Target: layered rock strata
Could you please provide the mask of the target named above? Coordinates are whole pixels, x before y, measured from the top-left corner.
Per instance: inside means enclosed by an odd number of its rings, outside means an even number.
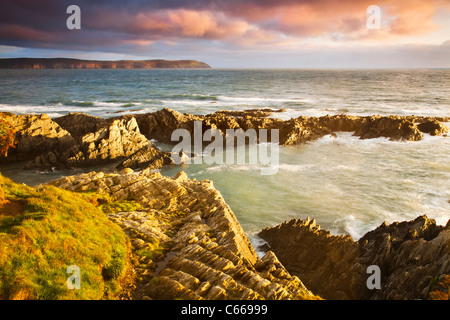
[[[138,202],[142,208],[138,211],[108,213],[109,217],[121,226],[131,239],[136,259],[135,266],[139,280],[133,295],[134,299],[319,299],[302,284],[300,278],[290,275],[272,252],[268,252],[263,258],[259,258],[231,209],[225,202],[219,191],[214,188],[211,181],[199,181],[188,179],[182,171],[171,179],[147,169],[138,174],[128,167],[117,174],[92,173],[62,178],[51,182],[54,185],[68,190],[81,192],[92,191],[109,195],[119,201],[131,200]]]

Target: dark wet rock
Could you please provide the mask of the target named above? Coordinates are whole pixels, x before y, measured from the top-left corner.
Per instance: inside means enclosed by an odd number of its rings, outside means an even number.
[[[449,131],[447,127],[443,124],[437,120],[428,120],[417,125],[418,129],[423,133],[427,133],[433,136],[441,135],[448,132]]]
[[[374,230],[369,232],[356,242],[349,236],[334,236],[318,227],[314,221],[291,220],[275,227],[265,229],[259,233],[289,272],[299,277],[309,289],[325,298],[338,299],[426,299],[433,279],[438,279],[450,272],[450,220],[445,227],[437,226],[434,220],[421,216],[412,221],[391,223],[391,225],[384,223]],[[378,266],[381,271],[381,289],[368,289],[366,283],[368,277],[367,268],[372,265]]]
[[[309,289],[327,299],[355,299],[360,298],[359,294],[365,288],[365,269],[355,262],[360,255],[359,245],[349,236],[333,236],[329,231],[323,230],[316,223],[314,219],[305,221],[292,219],[273,228],[264,229],[258,234],[262,239],[266,240],[270,248],[277,256],[290,273],[297,275]]]

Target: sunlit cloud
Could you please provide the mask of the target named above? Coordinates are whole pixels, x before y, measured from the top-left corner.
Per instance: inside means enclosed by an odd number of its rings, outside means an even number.
[[[216,54],[214,60],[220,61],[220,54],[233,54],[241,59],[248,53],[247,59],[255,59],[254,53],[259,51],[261,57],[265,53],[281,56],[304,50],[329,50],[341,48],[350,55],[352,48],[386,48],[388,53],[394,47],[410,48],[412,54],[419,54],[418,47],[439,48],[441,44],[450,39],[450,0],[407,0],[403,1],[385,0],[279,0],[240,0],[218,1],[197,0],[191,1],[183,0],[123,1],[115,0],[94,2],[85,0],[77,1],[82,11],[82,29],[77,31],[68,30],[65,26],[67,15],[65,10],[71,1],[44,0],[39,2],[28,0],[4,0],[0,14],[0,46],[24,48],[41,48],[69,51],[100,52],[130,55],[154,56],[163,54],[170,56],[180,55],[192,57],[197,55],[210,57],[212,53]],[[381,29],[367,29],[367,8],[374,4],[381,8]],[[417,56],[418,61],[423,61],[422,56]],[[182,46],[185,51],[177,51]],[[228,61],[231,57],[222,57]],[[442,60],[443,65],[449,64]]]

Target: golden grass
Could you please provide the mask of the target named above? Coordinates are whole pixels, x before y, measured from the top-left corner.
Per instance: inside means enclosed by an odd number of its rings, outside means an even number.
[[[3,188],[5,199],[21,203],[23,212],[15,216],[0,215],[0,299],[92,299],[115,298],[120,292],[120,282],[128,265],[130,247],[128,238],[118,226],[109,220],[102,211],[82,195],[50,186],[38,189],[15,183],[0,175],[0,187]],[[77,265],[81,272],[81,288],[69,290],[66,283],[69,276],[66,269],[71,265]]]

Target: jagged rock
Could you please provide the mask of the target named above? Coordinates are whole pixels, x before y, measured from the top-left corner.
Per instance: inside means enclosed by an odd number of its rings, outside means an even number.
[[[160,142],[170,143],[172,134],[175,129],[183,128],[189,130],[189,132],[193,132],[193,124],[195,120],[201,120],[203,117],[187,114],[182,114],[176,111],[166,108],[149,114],[140,114],[134,115],[141,131],[148,139],[154,139]]]
[[[75,141],[68,131],[63,129],[46,114],[36,115],[23,115],[5,114],[7,119],[12,125],[16,131],[15,138],[17,142],[16,147],[9,150],[7,160],[11,161],[22,160],[29,160],[33,159],[38,155],[43,155],[51,151],[58,153],[63,152],[75,145]]]
[[[300,277],[308,288],[325,298],[340,299],[426,299],[430,288],[430,281],[450,272],[450,220],[445,227],[437,226],[434,220],[423,215],[412,221],[390,224],[384,223],[364,236],[357,242],[353,241],[350,236],[333,236],[327,231],[322,230],[312,221],[292,220],[275,227],[265,229],[258,234],[268,242],[269,247],[277,256],[289,272]],[[369,265],[377,265],[381,271],[381,290],[369,290],[366,285],[367,276],[366,271]]]
[[[89,132],[81,136],[77,136],[83,133],[85,129],[74,127],[74,134],[76,134],[79,144],[74,145],[60,152],[53,150],[37,157],[32,161],[26,164],[26,168],[43,168],[48,169],[52,167],[63,168],[85,167],[91,165],[95,165],[130,156],[148,144],[148,140],[140,132],[135,119],[130,119],[114,120],[103,127],[94,132]],[[71,115],[76,119],[85,119],[84,115],[76,114]],[[95,128],[104,122],[92,123]],[[71,118],[68,117],[63,120],[69,123]]]
[[[291,145],[304,143],[315,140],[326,135],[332,132],[326,128],[319,126],[315,126],[311,125],[307,118],[298,118],[296,119],[292,119],[285,122],[280,126],[273,127],[274,129],[278,129],[280,138],[280,144],[285,145]]]
[[[108,125],[108,120],[83,113],[70,113],[66,115],[52,119],[57,123],[63,128],[68,131],[77,142],[77,143],[81,143],[82,137],[89,133],[95,132],[104,127]]]
[[[355,265],[355,260],[360,254],[358,246],[350,236],[334,236],[328,231],[320,229],[314,219],[305,221],[293,219],[273,228],[264,229],[259,233],[260,237],[267,241],[269,245],[289,272],[299,277],[310,290],[328,299],[358,299],[358,294],[365,285],[365,269]]]
[[[365,117],[359,116],[339,115],[319,117],[299,117],[284,121],[276,118],[267,118],[274,112],[279,112],[283,110],[270,110],[266,109],[239,111],[220,111],[207,115],[182,114],[168,108],[149,114],[135,115],[142,132],[150,139],[155,139],[161,142],[172,143],[171,138],[173,130],[181,128],[186,129],[193,135],[194,121],[201,121],[203,132],[211,128],[219,130],[224,136],[227,129],[241,129],[245,131],[249,129],[279,129],[279,143],[283,145],[297,144],[312,141],[334,132],[342,131],[353,132],[362,139],[385,137],[394,140],[417,141],[423,138],[422,132],[433,134],[441,134],[446,132],[446,127],[441,122],[449,119],[445,117],[435,118],[412,116],[371,116]]]
[[[318,118],[313,118],[317,124],[328,129],[333,132],[337,132],[341,131],[346,132],[353,132],[357,131],[360,127],[362,122],[362,117],[358,116],[338,115],[332,116],[329,115]]]
[[[358,136],[362,139],[368,139],[380,137],[385,137],[394,140],[416,141],[422,139],[423,135],[414,123],[404,117],[396,116],[390,116],[386,117],[378,116],[374,116],[370,117],[366,117],[359,128],[355,131],[354,135]]]
[[[437,120],[428,120],[417,125],[418,129],[423,133],[427,133],[434,136],[439,135],[441,135],[448,132],[449,131],[447,127],[443,124]]]
[[[158,169],[166,165],[175,164],[169,152],[163,152],[158,149],[153,143],[150,143],[140,149],[136,152],[128,157],[116,166],[116,169],[130,168],[135,169],[149,167],[153,169]]]
[[[16,148],[11,149],[8,155],[7,161],[20,160],[30,160],[25,164],[26,169],[36,168],[50,170],[54,168],[63,169],[93,165],[131,156],[148,144],[147,138],[140,133],[137,123],[134,118],[126,119],[106,120],[82,114],[72,114],[53,120],[45,114],[37,116],[31,115],[18,115],[8,114],[7,118],[16,130],[15,138],[17,142]],[[68,130],[63,129],[56,121],[57,121]],[[167,164],[167,157],[165,157],[163,162]]]
[[[267,141],[261,141],[259,136],[246,143],[269,142],[273,140],[271,130],[278,130],[279,134],[276,142],[282,145],[290,145],[310,142],[338,131],[353,132],[362,139],[386,137],[392,140],[400,140],[415,141],[423,138],[422,132],[434,135],[440,135],[448,132],[448,128],[439,121],[449,120],[445,117],[437,118],[410,116],[406,117],[396,116],[377,116],[365,117],[341,115],[320,117],[299,117],[284,121],[279,119],[267,117],[274,112],[280,112],[284,110],[256,109],[241,111],[220,111],[207,115],[182,114],[176,111],[166,108],[153,113],[134,115],[126,115],[109,119],[104,119],[80,113],[73,113],[57,118],[53,122],[47,115],[35,116],[24,116],[8,115],[17,129],[16,137],[18,141],[17,148],[11,150],[8,156],[8,160],[31,160],[26,164],[26,168],[37,168],[50,170],[54,168],[63,169],[92,165],[127,158],[118,164],[118,168],[130,167],[134,168],[151,166],[155,169],[175,163],[171,154],[159,151],[154,145],[148,145],[147,139],[155,139],[160,142],[176,144],[180,141],[172,141],[172,134],[177,129],[186,129],[190,134],[192,145],[195,139],[195,121],[201,121],[201,139],[203,143],[203,134],[209,129],[217,129],[224,138],[228,135],[227,130],[238,130],[242,133],[250,129],[268,129]],[[193,156],[184,154],[185,161]],[[239,143],[235,138],[235,144]]]
[[[102,128],[94,133],[88,133],[82,137],[82,144],[81,146],[84,152],[86,160],[109,159],[113,159],[130,156],[149,142],[140,132],[136,120],[133,118],[128,121],[122,120],[115,120],[107,127]]]
[[[107,174],[94,172],[58,179],[50,183],[54,185],[72,191],[84,191],[89,190],[108,194],[119,200],[135,199],[142,206],[142,210],[133,212],[121,212],[107,214],[113,221],[119,224],[130,237],[139,263],[136,267],[142,279],[134,295],[134,299],[142,299],[146,297],[153,299],[319,299],[303,285],[298,277],[291,275],[278,260],[272,252],[267,253],[262,259],[259,258],[234,214],[224,200],[219,191],[214,188],[212,182],[207,180],[199,181],[189,179],[183,171],[171,178],[165,177],[147,168],[138,174],[128,167],[119,174]],[[161,248],[149,254],[149,250],[158,244]]]
[[[380,266],[382,277],[382,288],[372,293],[371,298],[376,299],[425,299],[428,293],[430,281],[434,278],[438,278],[442,275],[450,273],[450,222],[446,227],[438,226],[434,220],[425,216],[421,216],[412,221],[388,224],[384,223],[373,231],[369,232],[358,241],[362,251],[360,263],[366,265],[372,264]]]

